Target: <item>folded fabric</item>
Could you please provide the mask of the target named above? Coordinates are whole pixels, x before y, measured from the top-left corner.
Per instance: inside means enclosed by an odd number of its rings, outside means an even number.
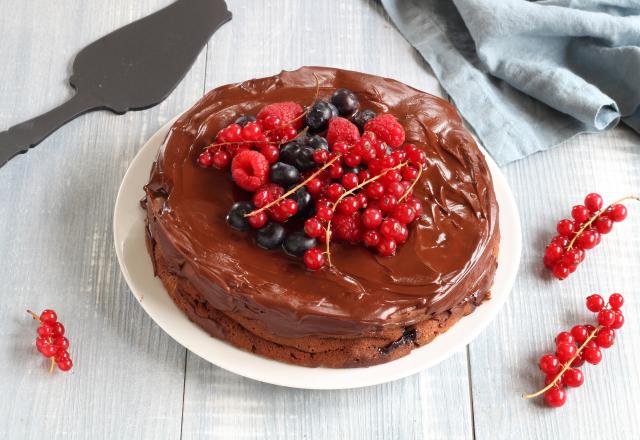
[[[489,152],[500,165],[551,147],[581,132],[596,132],[611,128],[621,120],[640,133],[640,0],[552,0],[542,1],[508,0],[382,0],[383,5],[398,28],[429,64],[442,85]]]

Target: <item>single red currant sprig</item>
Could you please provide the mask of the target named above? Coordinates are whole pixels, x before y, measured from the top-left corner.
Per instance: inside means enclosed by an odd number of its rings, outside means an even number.
[[[563,387],[580,387],[584,381],[584,375],[579,368],[585,361],[596,366],[602,359],[601,348],[608,348],[613,345],[615,337],[615,331],[623,326],[624,318],[621,309],[624,302],[623,295],[614,292],[609,298],[608,304],[600,295],[595,294],[587,297],[586,303],[587,309],[597,314],[598,326],[584,325],[574,326],[571,331],[559,333],[556,338],[556,354],[544,354],[539,361],[539,369],[546,374],[545,387],[535,393],[523,395],[526,400],[543,395],[546,405],[553,407],[559,407],[565,405],[567,393]]]
[[[65,331],[63,324],[59,322],[56,312],[47,308],[39,315],[30,310],[26,311],[31,315],[33,319],[38,321],[40,325],[37,330],[36,346],[39,352],[44,356],[51,359],[49,372],[52,373],[56,365],[59,370],[66,372],[73,368],[73,363],[68,353],[69,341],[64,335]]]
[[[621,203],[627,200],[633,200],[640,201],[640,196],[630,196],[624,197],[603,208],[603,198],[598,193],[592,193],[585,196],[584,205],[575,205],[571,213],[573,220],[565,219],[560,221],[557,225],[558,236],[554,237],[545,250],[543,261],[545,266],[552,271],[554,277],[563,280],[576,270],[578,265],[584,260],[587,251],[597,246],[600,242],[602,235],[611,232],[614,223],[623,221],[627,215],[627,209]]]

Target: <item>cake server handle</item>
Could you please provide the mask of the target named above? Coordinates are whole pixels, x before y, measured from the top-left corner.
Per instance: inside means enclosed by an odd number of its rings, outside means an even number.
[[[19,154],[25,153],[31,148],[37,145],[59,128],[78,116],[101,107],[91,97],[80,93],[76,93],[69,100],[57,107],[39,116],[11,127],[6,131],[0,132],[0,168],[9,161],[9,160]]]

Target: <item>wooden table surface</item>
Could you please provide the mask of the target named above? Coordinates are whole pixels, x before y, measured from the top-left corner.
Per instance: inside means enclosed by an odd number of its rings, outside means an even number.
[[[600,191],[607,200],[640,191],[640,138],[625,127],[597,135],[582,135],[556,148],[503,167],[521,210],[524,239],[521,269],[509,300],[497,319],[465,350],[421,374],[383,385],[346,391],[306,391],[266,385],[223,371],[185,350],[164,333],[140,308],[120,274],[112,240],[112,212],[119,183],[140,145],[164,123],[216,86],[306,65],[331,65],[393,77],[421,89],[434,87],[426,65],[389,22],[378,2],[361,0],[312,2],[229,0],[234,19],[215,34],[183,82],[163,104],[149,110],[120,116],[98,111],[71,122],[32,151],[0,169],[0,345],[0,437],[7,439],[198,439],[411,439],[418,438],[471,439],[638,438],[640,357],[638,353],[640,302],[640,206],[630,206],[630,217],[615,230],[567,282],[552,281],[541,268],[542,252],[558,220],[589,191]],[[170,0],[60,0],[3,0],[0,4],[0,127],[4,129],[61,103],[73,93],[66,84],[70,62],[80,48],[112,30],[165,6]],[[601,365],[585,367],[585,386],[570,392],[568,403],[561,410],[551,410],[519,396],[541,385],[536,359],[551,348],[555,333],[592,318],[583,305],[586,294],[617,291],[625,292],[627,322],[614,348],[607,350]],[[24,312],[27,307],[37,310],[54,306],[66,326],[76,367],[68,374],[48,374],[45,363],[33,347],[35,325]]]

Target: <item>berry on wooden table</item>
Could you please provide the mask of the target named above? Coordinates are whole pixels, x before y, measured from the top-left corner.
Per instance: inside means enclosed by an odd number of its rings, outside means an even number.
[[[53,372],[55,365],[59,370],[64,372],[68,371],[73,367],[73,363],[68,352],[69,344],[69,340],[64,336],[65,330],[64,326],[58,321],[58,317],[55,311],[47,308],[38,315],[30,310],[26,311],[32,318],[40,323],[37,332],[38,335],[35,340],[35,344],[38,351],[45,357],[51,359],[50,363],[49,372]]]

